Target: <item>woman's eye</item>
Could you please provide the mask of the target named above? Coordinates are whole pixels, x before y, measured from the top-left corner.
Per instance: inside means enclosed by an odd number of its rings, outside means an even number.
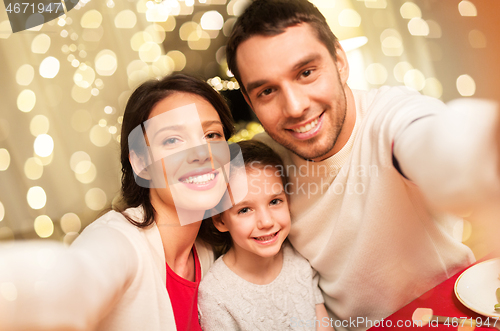
[[[238,214],[244,214],[250,211],[251,210],[247,207],[245,207],[241,209],[238,211]]]
[[[270,205],[277,205],[283,202],[281,199],[273,199],[270,203]]]
[[[175,138],[169,138],[164,140],[163,145],[171,145],[175,144],[180,141],[179,139]]]
[[[215,132],[211,133],[209,133],[206,135],[206,139],[211,139],[209,140],[215,139],[219,139],[224,137],[219,133]]]

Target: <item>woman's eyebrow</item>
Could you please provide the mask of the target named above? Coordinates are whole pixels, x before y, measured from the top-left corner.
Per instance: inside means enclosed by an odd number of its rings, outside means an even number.
[[[202,124],[202,128],[204,129],[213,125],[218,125],[223,126],[221,122],[222,121],[216,120],[211,120],[209,121],[204,121]]]

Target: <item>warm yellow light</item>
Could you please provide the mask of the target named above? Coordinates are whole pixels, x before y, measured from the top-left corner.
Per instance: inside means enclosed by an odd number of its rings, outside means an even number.
[[[408,25],[408,29],[411,35],[416,36],[427,36],[429,33],[429,27],[426,21],[420,18],[413,18],[409,21]]]
[[[366,68],[365,72],[365,76],[368,82],[373,85],[381,85],[385,83],[387,79],[388,75],[386,68],[381,64],[379,63],[372,63]]]
[[[117,68],[117,58],[115,53],[110,50],[106,49],[101,51],[96,55],[95,62],[95,68],[98,74],[102,76],[109,76],[113,75]]]
[[[340,12],[340,13],[338,17],[339,25],[345,27],[359,27],[361,23],[361,17],[358,12],[352,9],[345,9]]]
[[[33,80],[34,76],[34,69],[31,65],[27,64],[23,64],[17,71],[16,74],[16,82],[20,85],[26,86],[30,84]]]
[[[185,55],[182,52],[175,50],[167,53],[167,56],[171,58],[174,61],[175,65],[174,71],[182,71],[186,65],[186,59]]]
[[[82,28],[93,29],[99,28],[102,22],[102,16],[100,12],[96,10],[88,10],[82,17],[80,23],[82,27]]]
[[[76,71],[74,75],[73,76],[73,80],[77,86],[78,86],[85,89],[90,87],[94,81],[95,79],[95,72],[92,67],[85,65],[83,62]]]
[[[36,97],[35,93],[31,90],[27,89],[24,89],[19,95],[17,99],[17,108],[23,112],[30,112],[34,107],[36,103]]]
[[[425,77],[423,73],[417,69],[410,69],[404,76],[404,83],[407,87],[420,91],[425,87]]]
[[[43,174],[43,165],[41,161],[36,157],[31,157],[25,162],[24,167],[24,172],[27,178],[32,180],[36,180],[40,178]]]
[[[403,61],[396,64],[393,71],[394,76],[398,82],[403,83],[405,74],[410,70],[414,68],[413,67],[410,63]]]
[[[161,54],[161,48],[157,43],[151,42],[145,42],[139,49],[139,57],[142,61],[147,62],[154,62],[158,60],[160,58]]]
[[[100,210],[105,206],[107,202],[107,198],[105,193],[102,189],[98,188],[92,188],[86,193],[85,197],[85,201],[88,208],[95,211]]]
[[[62,227],[63,232],[67,234],[73,232],[79,232],[81,228],[81,223],[80,219],[77,214],[71,213],[65,213],[67,214],[63,215],[60,221],[61,229]]]
[[[44,134],[48,133],[50,125],[49,119],[46,116],[42,115],[37,115],[31,120],[30,125],[30,131],[32,135],[36,137],[42,134]]]
[[[50,56],[49,56],[42,61],[39,68],[39,72],[42,77],[47,78],[54,78],[58,73],[60,68],[60,64],[59,60],[54,57]]]
[[[115,18],[114,23],[117,28],[129,29],[134,28],[137,22],[137,18],[134,12],[130,10],[122,10]]]
[[[52,221],[49,216],[45,215],[41,215],[36,218],[34,222],[34,227],[35,231],[40,238],[46,238],[50,237],[53,233],[54,229],[54,226]]]
[[[472,48],[485,48],[487,45],[487,41],[486,37],[481,31],[477,30],[471,30],[468,35],[469,42]]]
[[[1,201],[0,204],[0,222],[3,221],[3,220],[5,216],[5,209],[3,204],[2,203]]]
[[[204,30],[221,30],[224,24],[224,19],[222,15],[217,11],[213,10],[214,11],[209,11],[203,14],[203,15],[200,22],[201,26]]]
[[[76,172],[76,169],[77,165],[81,163],[86,161],[90,163],[91,162],[91,158],[90,157],[86,152],[82,151],[78,151],[74,153],[73,153],[70,159],[70,168],[74,171]]]
[[[463,0],[465,1],[461,1],[458,5],[459,12],[461,16],[477,16],[477,10],[475,6],[472,2]]]
[[[11,157],[10,159],[10,154],[7,149],[3,148],[1,149],[0,150],[0,171],[4,171],[8,169],[10,165]]]
[[[46,157],[53,153],[54,146],[54,142],[51,136],[47,134],[42,134],[38,136],[37,136],[34,143],[34,150],[36,154],[42,157]]]
[[[45,34],[38,34],[33,40],[31,46],[31,51],[34,53],[41,54],[45,54],[48,50],[49,49],[51,44],[51,40],[49,36]]]
[[[46,205],[47,198],[46,194],[43,188],[39,186],[34,186],[36,187],[31,187],[28,191],[27,195],[27,199],[29,206],[33,209],[37,210],[42,208]]]
[[[437,78],[431,77],[425,80],[425,86],[422,90],[423,94],[436,98],[440,98],[441,97],[443,92],[443,88],[441,83]]]
[[[465,74],[458,77],[456,83],[457,89],[461,96],[467,97],[469,96],[473,96],[475,93],[476,89],[476,85],[474,79],[470,76]]]
[[[97,170],[94,164],[88,161],[82,161],[76,166],[75,171],[75,176],[78,181],[84,184],[88,184],[93,182],[95,179],[97,175]],[[81,172],[87,168],[89,168],[85,172]]]
[[[422,18],[422,14],[420,9],[415,3],[411,2],[405,2],[400,8],[400,12],[402,17],[406,19],[418,18]]]
[[[0,22],[0,39],[5,39],[9,38],[12,33],[12,31],[10,23],[8,20],[3,20],[5,21]]]
[[[96,126],[93,126],[89,133],[91,142],[96,146],[101,147],[105,146],[109,143],[111,139],[111,135],[107,129],[102,127],[98,125],[94,125]]]

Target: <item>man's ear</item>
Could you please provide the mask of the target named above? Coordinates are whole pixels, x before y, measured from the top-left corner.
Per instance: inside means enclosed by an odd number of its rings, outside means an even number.
[[[145,161],[143,157],[137,155],[135,151],[131,150],[129,154],[129,160],[133,169],[134,173],[138,176],[146,180],[151,180],[151,177],[147,170],[146,166],[147,166]]]
[[[342,83],[342,85],[345,85],[349,77],[349,66],[346,54],[339,42],[337,40],[336,45],[336,64],[339,75],[339,77]]]
[[[223,221],[221,213],[216,215],[212,216],[212,220],[215,227],[221,232],[227,232],[229,231]]]

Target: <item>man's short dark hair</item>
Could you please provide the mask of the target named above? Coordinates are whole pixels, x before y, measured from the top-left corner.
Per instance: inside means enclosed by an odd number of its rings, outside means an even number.
[[[319,40],[327,47],[334,60],[336,60],[336,54],[337,38],[333,33],[327,23],[325,18],[317,8],[313,4],[306,0],[254,0],[241,16],[237,20],[233,28],[226,50],[226,55],[228,66],[240,85],[242,92],[246,93],[245,89],[242,83],[236,59],[236,52],[239,45],[251,37],[257,35],[268,36],[272,36],[280,34],[284,32],[286,28],[302,23],[308,23],[315,31]]]

